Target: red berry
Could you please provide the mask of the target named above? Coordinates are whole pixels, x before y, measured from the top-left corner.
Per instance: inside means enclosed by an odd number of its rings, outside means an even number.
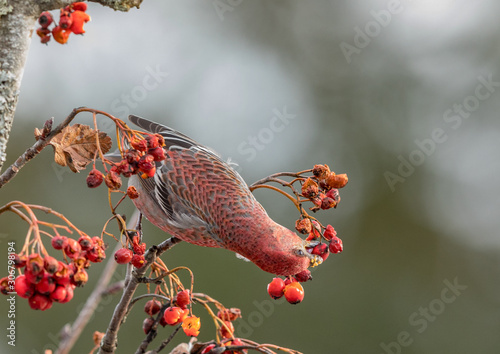
[[[56,287],[56,283],[54,279],[49,273],[45,273],[44,276],[40,282],[36,284],[36,291],[44,295],[49,295],[54,291]]]
[[[311,272],[307,269],[305,269],[305,270],[295,275],[294,278],[299,282],[307,282],[308,280],[312,280],[312,277]]]
[[[79,243],[75,240],[70,238],[68,238],[66,247],[64,249],[65,254],[70,258],[72,259],[76,258],[80,255],[81,251],[81,247]]]
[[[104,177],[102,173],[98,170],[96,169],[92,169],[86,179],[87,185],[90,188],[95,188],[99,186],[103,181]]]
[[[141,176],[141,178],[145,179],[150,178],[154,176],[156,172],[156,167],[155,165],[152,169],[147,172],[144,172]]]
[[[26,281],[32,284],[36,284],[40,282],[43,278],[45,271],[43,271],[37,274],[33,274],[30,270],[26,269],[24,273],[25,277],[26,277]]]
[[[23,298],[28,298],[32,296],[35,292],[35,285],[31,283],[27,280],[25,275],[20,275],[16,278],[15,283],[15,290],[17,294],[18,295]]]
[[[74,294],[74,285],[69,285],[65,287],[67,294],[65,299],[61,301],[58,302],[60,303],[66,303],[70,301],[73,298]]]
[[[137,242],[133,242],[133,248],[134,254],[141,255],[142,255],[145,253],[146,249],[146,244],[144,243],[138,243],[138,241]],[[136,239],[137,241],[138,239],[138,238]]]
[[[323,236],[326,240],[330,240],[337,235],[335,230],[331,225],[327,225],[327,226],[323,234]]]
[[[54,291],[51,292],[50,297],[53,301],[60,302],[64,301],[67,296],[67,291],[66,287],[61,285],[57,285]]]
[[[217,316],[224,321],[233,321],[241,317],[241,310],[237,308],[231,308],[229,309],[224,309],[218,312]]]
[[[335,208],[337,204],[334,199],[330,198],[325,196],[321,201],[321,208],[322,210],[326,210],[331,208]]]
[[[157,300],[148,300],[145,305],[144,310],[148,315],[152,316],[156,314],[160,311],[161,307],[161,302]]]
[[[41,25],[43,29],[47,29],[48,26],[53,22],[53,18],[50,12],[46,11],[41,13],[38,19],[39,24]]]
[[[147,317],[143,322],[143,330],[145,334],[148,334],[151,330],[154,324],[154,319],[151,317]]]
[[[338,203],[340,200],[340,196],[338,190],[339,189],[333,188],[326,193],[326,196],[333,199],[338,205]]]
[[[112,190],[116,190],[120,188],[122,184],[122,181],[119,175],[116,171],[116,170],[111,169],[106,175],[104,179],[104,181],[107,187]]]
[[[188,290],[183,290],[178,293],[176,299],[176,303],[180,308],[185,309],[190,302],[190,291]]]
[[[220,328],[220,332],[222,337],[228,339],[232,337],[234,332],[234,327],[231,321],[224,321],[224,324],[227,326],[221,326]]]
[[[71,278],[71,284],[73,284],[80,287],[81,286],[85,285],[85,284],[88,280],[88,273],[84,270],[86,269],[81,268],[76,271]]]
[[[84,2],[76,2],[72,4],[71,7],[74,11],[86,11],[87,9],[87,4]]]
[[[37,293],[34,294],[34,295],[30,297],[28,301],[31,308],[35,310],[43,310],[41,311],[48,310],[52,305],[52,300],[47,296]]]
[[[298,282],[292,282],[285,287],[284,291],[285,297],[288,302],[292,304],[296,304],[301,302],[303,300],[304,296],[304,291],[302,285]]]
[[[52,238],[51,243],[53,248],[59,250],[61,250],[67,246],[68,241],[67,237],[63,236],[56,236]]]
[[[68,40],[69,36],[71,32],[68,30],[66,29],[65,31],[61,26],[57,26],[52,29],[52,34],[55,41],[61,44],[65,44]]]
[[[296,221],[295,227],[298,232],[302,234],[306,234],[310,233],[312,229],[311,220],[307,218],[303,219],[300,219]]]
[[[131,199],[137,199],[139,197],[139,193],[135,187],[133,186],[129,186],[127,189],[127,196]]]
[[[73,274],[73,272],[67,265],[60,261],[58,262],[59,264],[58,269],[53,275],[56,281],[56,283],[61,285],[66,286],[70,284],[70,278]]]
[[[49,256],[45,256],[44,259],[44,267],[45,271],[49,273],[49,274],[53,274],[58,270],[59,266],[59,261],[53,257]]]
[[[285,286],[293,282],[297,282],[297,279],[296,279],[292,277],[287,277],[284,282]]]
[[[163,318],[164,317],[166,323],[173,326],[174,325],[181,323],[187,316],[189,311],[188,310],[184,310],[179,307],[169,307],[165,310]]]
[[[329,248],[327,244],[325,243],[320,243],[313,248],[311,254],[318,255],[322,257],[324,262],[328,257],[329,255],[328,247]]]
[[[282,278],[276,277],[268,285],[267,290],[270,296],[274,299],[278,299],[282,297],[285,286],[285,283]]]
[[[139,168],[142,172],[147,173],[153,169],[154,168],[155,168],[154,158],[152,155],[146,154],[142,156],[138,163],[138,166]]]
[[[138,151],[134,149],[130,149],[125,152],[124,157],[130,165],[134,165],[139,161],[141,157],[141,153]]]
[[[140,268],[144,265],[145,261],[144,255],[142,255],[134,254],[131,261],[132,265],[137,268]]]
[[[217,346],[215,344],[211,344],[207,346],[206,346],[201,353],[202,354],[206,354],[211,353],[209,352]]]
[[[145,141],[146,139],[148,149],[154,149],[158,147],[159,147],[159,143],[158,138],[156,135],[148,135],[145,137]]]
[[[147,141],[144,139],[134,136],[132,138],[130,143],[133,148],[139,151],[146,151],[147,149]]]
[[[14,259],[14,266],[17,268],[23,268],[26,264],[27,260],[27,256],[26,255],[20,256],[17,254],[15,254]]]
[[[317,183],[311,178],[307,178],[303,184],[301,190],[302,195],[307,198],[314,198],[318,193],[319,189]]]
[[[29,255],[26,266],[26,270],[30,272],[34,275],[38,274],[44,270],[44,261],[42,257],[37,253],[32,253],[34,254]]]
[[[72,20],[71,13],[62,9],[60,11],[60,15],[59,26],[64,29],[68,29],[70,28],[72,24]]]
[[[88,250],[92,248],[93,248],[94,245],[92,240],[89,236],[85,235],[83,236],[82,236],[78,239],[78,243],[80,244],[82,250]]]
[[[329,247],[330,252],[335,253],[339,253],[343,251],[343,243],[341,239],[335,236],[331,239]]]
[[[336,188],[336,189],[344,187],[348,182],[348,178],[346,174],[342,174],[336,175],[336,174],[332,172],[328,177],[326,180],[327,183],[330,188]]]
[[[155,147],[157,148],[150,149],[148,150],[148,154],[154,157],[154,161],[162,161],[166,158],[164,150],[162,147]]]
[[[9,283],[9,278],[7,277],[5,277],[0,279],[0,293],[5,294],[3,295],[8,295],[9,292],[12,291],[10,286]]]
[[[131,250],[126,248],[122,248],[116,251],[114,256],[115,260],[118,264],[125,264],[130,263],[133,257],[133,254]]]

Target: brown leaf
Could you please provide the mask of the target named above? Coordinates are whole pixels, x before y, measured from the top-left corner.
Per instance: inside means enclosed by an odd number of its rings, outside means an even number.
[[[61,132],[51,139],[49,144],[53,146],[55,151],[55,162],[62,166],[67,166],[75,173],[83,169],[93,160],[97,150],[96,131],[88,126],[79,124],[65,127]],[[105,133],[99,131],[99,143],[103,154],[107,153],[111,147],[112,143],[111,138]]]

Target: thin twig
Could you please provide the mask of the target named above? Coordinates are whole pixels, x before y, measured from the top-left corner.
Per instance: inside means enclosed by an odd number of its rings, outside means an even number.
[[[0,188],[3,186],[13,178],[14,178],[21,168],[43,150],[50,142],[53,137],[58,134],[67,126],[68,126],[78,113],[82,112],[82,107],[78,108],[75,108],[62,123],[58,125],[55,129],[51,130],[53,119],[46,121],[42,130],[42,134],[38,140],[29,148],[10,166],[6,170],[0,177]]]
[[[98,306],[104,294],[108,292],[108,285],[118,265],[118,264],[111,256],[107,262],[107,263],[95,288],[86,302],[82,310],[73,324],[65,337],[62,339],[56,354],[68,354],[76,342]],[[134,225],[139,214],[137,210],[132,216],[129,225]],[[118,242],[115,251],[123,246]]]
[[[164,241],[158,246],[152,246],[145,254],[145,264],[139,269],[134,269],[132,272],[132,266],[129,264],[126,280],[126,284],[121,298],[116,307],[105,335],[101,343],[99,354],[110,353],[114,353],[116,348],[118,332],[131,302],[134,294],[139,284],[138,279],[142,278],[148,269],[158,256],[181,241],[181,240],[175,237],[172,237]]]
[[[151,352],[151,354],[155,354],[159,352],[165,348],[170,342],[178,332],[182,326],[182,324],[181,324],[176,327],[176,328],[170,335],[167,339],[162,342],[159,347]],[[138,354],[137,352],[136,354]]]

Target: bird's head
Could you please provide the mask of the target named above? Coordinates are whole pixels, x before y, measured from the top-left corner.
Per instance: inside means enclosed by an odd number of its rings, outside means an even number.
[[[263,270],[278,275],[286,276],[297,274],[305,270],[310,266],[315,266],[321,264],[323,260],[320,256],[311,254],[306,249],[309,243],[298,236],[290,230],[276,223],[272,229],[273,235],[269,238],[265,238],[267,242],[262,245],[262,249],[258,252],[259,256],[251,260]]]

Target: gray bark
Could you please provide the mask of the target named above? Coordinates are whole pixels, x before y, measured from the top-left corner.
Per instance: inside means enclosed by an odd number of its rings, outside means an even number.
[[[41,12],[57,9],[73,3],[75,0],[0,0],[0,172],[6,159],[6,149],[14,118],[15,109],[17,105],[24,68],[32,36],[34,32],[36,21]],[[91,0],[118,11],[127,11],[134,7],[138,8],[143,0]]]

